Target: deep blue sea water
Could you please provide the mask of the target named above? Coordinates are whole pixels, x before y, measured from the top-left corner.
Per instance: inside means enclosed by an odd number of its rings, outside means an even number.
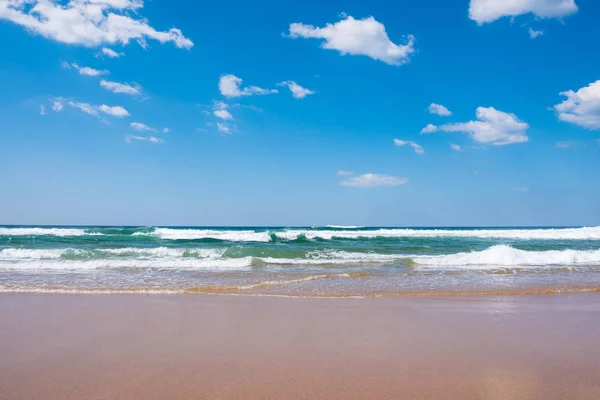
[[[65,227],[0,226],[0,292],[61,292],[218,293],[311,296],[349,296],[502,293],[551,293],[600,290],[600,227],[543,228],[392,228],[331,226],[290,228],[271,227]]]

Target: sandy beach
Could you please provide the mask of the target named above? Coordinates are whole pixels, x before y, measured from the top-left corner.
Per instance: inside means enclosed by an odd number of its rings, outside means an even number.
[[[492,297],[324,299],[189,295],[67,295],[1,294],[0,299],[0,395],[2,399],[404,399],[599,399],[600,393],[600,294],[579,295]]]

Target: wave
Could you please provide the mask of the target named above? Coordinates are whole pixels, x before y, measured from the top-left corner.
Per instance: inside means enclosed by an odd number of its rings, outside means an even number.
[[[378,229],[365,229],[361,227],[337,227],[331,226],[325,228],[303,229],[266,230],[198,229],[155,228],[151,227],[137,228],[93,228],[89,229],[73,228],[14,228],[0,227],[0,236],[42,236],[46,235],[61,236],[105,236],[116,237],[121,236],[170,240],[248,242],[265,242],[323,240],[358,240],[381,239],[424,238],[472,238],[495,239],[538,240],[600,240],[600,227],[567,228],[553,229],[402,229],[398,228]]]
[[[418,256],[412,257],[412,261],[415,265],[425,267],[454,267],[474,269],[485,269],[501,267],[525,267],[558,266],[600,265],[600,250],[592,250],[586,251],[572,250],[528,251],[521,250],[505,245],[496,245],[482,251],[478,251],[436,256]]]

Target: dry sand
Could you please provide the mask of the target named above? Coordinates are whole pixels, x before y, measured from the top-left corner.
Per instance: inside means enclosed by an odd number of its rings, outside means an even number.
[[[337,299],[299,299],[254,297],[185,295],[61,295],[1,294],[0,299],[0,399],[75,399],[293,399],[480,399],[501,400],[524,399],[600,399],[600,294],[510,297]]]

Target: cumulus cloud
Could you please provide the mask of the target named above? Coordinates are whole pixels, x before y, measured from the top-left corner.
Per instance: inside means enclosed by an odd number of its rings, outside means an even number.
[[[568,98],[561,103],[553,106],[560,120],[574,124],[590,130],[600,129],[600,80],[598,80],[576,91],[571,90],[559,93]]]
[[[566,16],[577,12],[578,8],[574,0],[512,0],[508,1],[494,0],[471,0],[469,10],[469,17],[480,25],[491,22],[504,17],[514,17],[531,13],[540,18],[557,18]]]
[[[79,102],[68,101],[67,103],[68,105],[88,114],[93,116],[100,117],[100,113],[102,113],[120,118],[126,117],[130,115],[126,109],[121,106],[108,106],[103,104],[99,106],[87,103]],[[62,110],[62,103],[60,99],[59,101],[61,106],[57,108],[57,104],[55,101],[55,106],[52,108],[56,111]]]
[[[63,68],[69,69],[73,68],[78,71],[80,75],[91,76],[97,76],[106,75],[110,73],[108,70],[99,70],[89,67],[82,67],[76,63],[69,64],[65,62],[62,63]]]
[[[452,114],[449,110],[449,109],[442,105],[437,104],[435,103],[430,104],[430,105],[428,109],[431,114],[433,114],[441,116],[451,116]]]
[[[530,27],[528,31],[531,38],[534,39],[544,34],[544,32],[540,30],[535,30]]]
[[[350,187],[365,188],[387,186],[397,186],[402,185],[408,183],[408,179],[387,175],[380,175],[371,173],[367,173],[359,176],[346,178],[340,182],[341,185]]]
[[[423,147],[412,141],[407,141],[396,139],[394,139],[394,144],[397,146],[401,147],[408,146],[412,147],[415,153],[421,155],[425,153]]]
[[[344,19],[336,23],[330,23],[323,27],[317,27],[301,23],[292,23],[289,27],[289,38],[310,38],[323,39],[321,47],[325,49],[337,50],[343,55],[364,55],[391,65],[400,65],[410,62],[410,57],[414,52],[414,37],[409,34],[405,44],[395,44],[389,39],[384,25],[371,17],[358,20],[350,16],[343,15]]]
[[[188,49],[193,46],[192,41],[185,37],[179,29],[173,28],[167,31],[158,31],[149,25],[147,20],[138,15],[139,9],[143,8],[143,0],[72,0],[67,2],[54,0],[1,0],[0,5],[0,19],[8,20],[25,28],[29,31],[55,41],[72,45],[80,45],[88,47],[96,47],[102,45],[120,44],[125,45],[134,40],[145,48],[147,39],[157,40],[161,43],[172,42],[178,47]]]
[[[142,131],[155,131],[157,130],[150,127],[145,124],[137,122],[132,122],[131,124],[130,122],[130,127],[135,130]]]
[[[110,58],[118,58],[124,56],[125,54],[121,52],[122,53],[118,53],[113,50],[105,47],[101,49],[101,53],[106,56]]]
[[[455,151],[461,151],[461,146],[460,146],[456,144],[450,144],[451,149]]]
[[[111,81],[101,80],[100,85],[107,90],[112,92],[116,94],[122,93],[123,94],[127,94],[133,96],[137,96],[141,95],[141,86],[135,83],[131,85],[129,84],[120,83]]]
[[[225,74],[220,76],[219,83],[219,90],[223,96],[232,98],[235,97],[247,96],[256,95],[265,95],[279,92],[275,89],[265,89],[255,86],[250,86],[242,88],[240,87],[243,81],[242,79],[234,75],[230,74]]]
[[[432,124],[428,124],[427,126],[422,129],[420,133],[422,134],[433,133],[438,131],[438,127]]]
[[[340,176],[352,176],[353,174],[353,172],[343,170],[339,170],[338,172],[337,170],[337,175]]]
[[[528,138],[526,131],[530,128],[528,124],[519,120],[516,115],[499,111],[492,107],[478,107],[476,111],[477,120],[463,123],[452,123],[439,126],[437,129],[446,132],[462,132],[467,134],[476,141],[485,144],[489,144],[497,146],[527,142]]]
[[[131,143],[134,141],[146,141],[152,143],[164,143],[164,140],[153,136],[147,137],[128,135],[125,139],[127,143]]]
[[[315,93],[315,92],[309,89],[303,87],[298,84],[294,81],[286,81],[276,84],[279,86],[287,86],[292,93],[293,97],[299,99],[301,99],[307,96],[307,95],[311,95]]]

